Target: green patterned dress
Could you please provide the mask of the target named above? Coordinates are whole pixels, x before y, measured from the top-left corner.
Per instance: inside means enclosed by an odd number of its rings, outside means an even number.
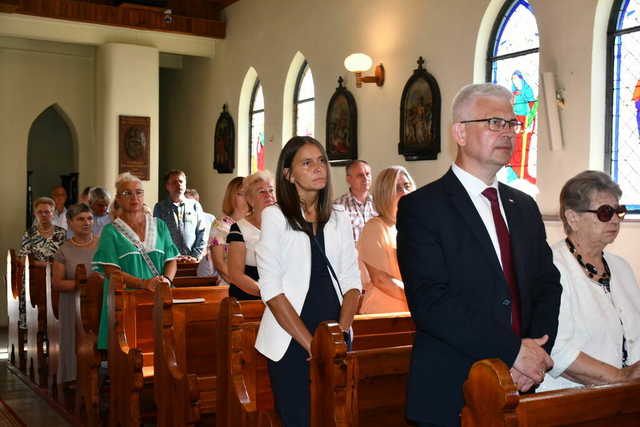
[[[147,279],[155,277],[143,259],[134,242],[140,243],[138,236],[122,219],[116,219],[113,224],[107,224],[102,231],[98,247],[92,262],[93,270],[105,274],[104,267],[110,265],[118,268],[122,271],[138,278]],[[141,242],[153,264],[159,273],[163,273],[165,263],[178,257],[179,253],[171,238],[168,228],[162,220],[146,215],[146,226],[145,241]],[[103,300],[100,321],[98,344],[98,349],[107,349],[108,343],[108,309],[109,279],[104,280]],[[125,233],[123,234],[113,225],[117,223]]]

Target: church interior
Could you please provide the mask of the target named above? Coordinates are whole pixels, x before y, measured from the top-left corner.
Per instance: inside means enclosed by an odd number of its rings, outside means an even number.
[[[365,159],[373,174],[391,165],[404,166],[419,188],[443,176],[456,159],[456,145],[450,136],[452,100],[460,88],[470,83],[500,83],[515,95],[516,116],[524,125],[517,161],[500,172],[499,179],[534,196],[542,215],[549,245],[565,237],[558,211],[560,190],[568,179],[585,170],[605,171],[620,185],[629,212],[610,251],[626,259],[638,277],[640,271],[640,151],[640,0],[161,0],[0,0],[0,181],[7,211],[0,212],[0,253],[18,248],[28,223],[33,199],[48,195],[54,185],[68,186],[70,201],[85,187],[103,186],[114,195],[117,175],[130,168],[141,177],[148,207],[166,197],[163,176],[171,169],[185,170],[189,188],[197,188],[203,210],[221,218],[226,186],[236,176],[245,177],[259,169],[275,170],[282,147],[294,135],[309,135],[326,145],[330,157],[334,196],[348,192],[344,164],[350,159]],[[357,111],[347,109],[349,124],[340,123],[333,100],[339,86],[348,89]],[[124,137],[126,118],[145,118],[147,127],[139,142]],[[345,58],[361,52],[370,58],[364,71],[348,71]],[[0,293],[0,327],[5,334],[9,323],[7,295]],[[233,126],[231,134],[216,133],[222,112],[228,112]],[[431,87],[407,85],[419,70],[430,76]],[[423,145],[432,156],[414,155],[413,148]],[[429,99],[418,99],[409,89],[429,94]],[[10,277],[8,264],[2,263],[2,277]],[[79,422],[74,414],[65,420]],[[383,67],[384,77],[375,81]]]

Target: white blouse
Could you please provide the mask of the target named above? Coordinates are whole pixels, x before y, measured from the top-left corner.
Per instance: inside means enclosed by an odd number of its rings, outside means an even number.
[[[554,365],[537,391],[544,391],[576,387],[581,385],[560,376],[576,359],[580,352],[618,368],[622,368],[623,350],[623,335],[626,340],[627,364],[632,364],[640,359],[640,289],[633,272],[628,263],[620,257],[606,252],[604,255],[611,272],[610,293],[605,292],[603,287],[587,277],[580,265],[562,240],[552,247],[554,263],[560,272],[563,290],[560,309],[558,333],[551,355]]]

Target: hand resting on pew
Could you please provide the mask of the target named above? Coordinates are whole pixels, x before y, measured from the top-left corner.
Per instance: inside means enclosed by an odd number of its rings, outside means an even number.
[[[115,266],[105,265],[104,269],[107,276],[110,277],[114,272],[119,271],[128,287],[143,289],[154,292],[157,287],[160,283],[166,283],[171,284],[168,278],[164,276],[158,276],[148,279],[142,279],[122,271]],[[175,266],[175,261],[168,261],[165,266],[165,276],[169,267],[168,264],[173,263]]]
[[[510,371],[513,380],[520,392],[525,392],[535,385],[540,383],[544,380],[544,376],[547,371],[553,367],[553,361],[542,347],[548,340],[548,335],[544,335],[543,337],[534,339],[523,339],[520,349],[513,366]]]

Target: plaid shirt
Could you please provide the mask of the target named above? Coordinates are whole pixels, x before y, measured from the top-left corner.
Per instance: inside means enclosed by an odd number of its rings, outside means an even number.
[[[373,199],[370,193],[368,195],[364,203],[362,203],[355,198],[350,191],[349,191],[334,201],[334,204],[338,204],[344,206],[345,210],[349,215],[353,232],[354,241],[357,241],[366,222],[370,219],[378,215],[373,204]]]

